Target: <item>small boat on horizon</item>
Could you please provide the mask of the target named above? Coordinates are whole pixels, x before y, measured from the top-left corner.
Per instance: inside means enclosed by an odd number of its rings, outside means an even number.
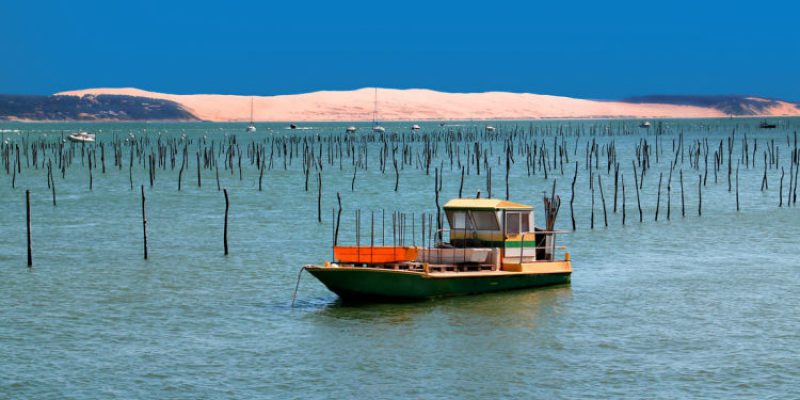
[[[378,133],[383,133],[385,132],[385,128],[380,125],[377,121],[378,106],[377,95],[377,90],[378,92],[377,86],[374,90],[374,99],[373,120],[373,124],[372,131]]]
[[[69,140],[73,142],[86,143],[90,143],[95,142],[95,134],[91,134],[84,131],[81,131],[70,134],[68,137]]]
[[[418,124],[414,124],[409,128],[412,130],[419,130],[421,129],[419,125]]]
[[[350,126],[346,128],[346,133],[355,133],[357,130],[358,129],[354,126]]]
[[[289,126],[290,129],[297,129],[297,125],[293,123],[292,122]]]
[[[555,246],[556,234],[562,233],[552,230],[560,201],[557,197],[549,199],[545,197],[548,218],[545,229],[535,228],[533,206],[497,199],[453,199],[443,207],[450,229],[428,230],[427,245],[423,227],[422,246],[406,245],[401,241],[392,245],[376,246],[372,237],[369,245],[338,246],[334,237],[333,261],[318,265],[304,265],[304,269],[344,300],[388,302],[414,300],[566,284],[570,283],[572,270],[569,252],[564,252],[561,259],[556,258],[556,251],[567,249]]]
[[[251,105],[250,122],[246,129],[246,132],[255,132],[256,130],[253,119],[253,99],[251,96]]]
[[[651,127],[651,123],[648,121],[644,121],[638,126],[641,128],[649,128]]]
[[[777,125],[773,123],[770,123],[765,120],[761,122],[759,126],[762,129],[773,129],[777,127]]]
[[[497,129],[495,127],[488,125],[485,127],[485,131],[488,132],[493,132]]]

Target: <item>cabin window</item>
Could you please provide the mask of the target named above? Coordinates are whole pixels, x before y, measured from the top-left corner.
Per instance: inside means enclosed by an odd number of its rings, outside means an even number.
[[[499,226],[496,214],[492,211],[471,211],[470,213],[477,229],[480,230],[499,231]]]
[[[520,213],[506,212],[506,234],[518,234],[520,231]]]
[[[529,221],[530,217],[530,213],[526,212],[506,212],[506,222],[505,229],[506,233],[514,235],[530,231]]]
[[[466,228],[466,212],[458,211],[459,212],[454,212],[452,215],[452,228],[455,229],[462,229],[462,230]]]

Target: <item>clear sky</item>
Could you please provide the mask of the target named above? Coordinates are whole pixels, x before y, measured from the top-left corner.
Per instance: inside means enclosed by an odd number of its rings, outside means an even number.
[[[284,94],[323,90],[346,90],[364,87],[423,88],[455,92],[500,90],[606,99],[648,94],[750,94],[800,100],[800,5],[796,2],[753,1],[741,4],[730,1],[526,1],[442,2],[427,0],[349,2],[343,1],[149,1],[66,1],[0,0],[0,93],[48,94],[58,91],[93,87],[133,87],[169,93],[215,93],[261,95]]]

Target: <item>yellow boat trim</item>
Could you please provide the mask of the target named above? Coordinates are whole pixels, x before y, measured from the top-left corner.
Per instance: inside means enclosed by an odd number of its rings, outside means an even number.
[[[556,273],[571,272],[572,270],[570,261],[563,260],[565,261],[553,261],[531,262],[526,262],[522,263],[516,262],[504,262],[502,266],[503,271],[519,273]]]
[[[420,275],[426,278],[453,278],[457,277],[470,278],[493,276],[527,275],[561,273],[571,273],[572,270],[570,261],[557,260],[559,261],[545,261],[519,264],[507,263],[503,263],[503,270],[495,271],[467,272],[427,272],[383,269],[379,268],[357,267],[327,267],[316,265],[305,265],[306,270],[317,269],[328,271],[356,271],[380,273],[395,274]],[[514,270],[514,266],[523,265],[522,270]]]
[[[500,199],[454,199],[447,202],[444,206],[445,209],[481,209],[485,210],[489,209],[494,210],[533,210],[533,206],[508,201]]]

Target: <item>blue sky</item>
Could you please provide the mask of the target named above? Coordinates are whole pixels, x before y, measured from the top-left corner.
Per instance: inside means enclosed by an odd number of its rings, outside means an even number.
[[[648,94],[751,94],[800,100],[800,30],[797,26],[800,6],[790,2],[653,1],[489,1],[485,2],[387,1],[380,2],[242,1],[19,1],[0,1],[0,93],[44,94],[80,88],[129,86],[170,93],[219,93],[259,95],[298,93],[319,90],[346,90],[364,87],[423,88],[455,92],[501,90],[606,99]]]

